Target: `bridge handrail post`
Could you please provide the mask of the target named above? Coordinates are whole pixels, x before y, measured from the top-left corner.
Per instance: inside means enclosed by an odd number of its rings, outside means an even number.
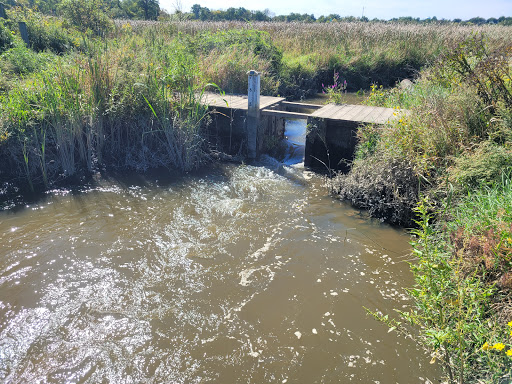
[[[249,159],[255,159],[257,154],[257,140],[260,116],[260,73],[254,70],[250,70],[248,73],[248,106],[247,123],[248,155]]]

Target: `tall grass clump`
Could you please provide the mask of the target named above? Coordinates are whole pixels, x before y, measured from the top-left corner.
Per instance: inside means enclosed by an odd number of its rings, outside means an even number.
[[[114,167],[144,170],[154,167],[166,167],[187,171],[195,169],[208,160],[204,135],[208,112],[200,103],[203,81],[197,67],[197,61],[185,45],[176,40],[161,41],[156,45],[135,51],[127,48],[131,45],[143,46],[141,37],[126,34],[123,40],[116,43],[84,37],[83,46],[85,53],[77,52],[53,59],[53,65],[34,73],[17,83],[2,96],[0,125],[3,133],[0,145],[0,155],[6,162],[11,177],[22,175],[30,186],[46,186],[75,176]]]
[[[374,83],[387,87],[392,86],[399,80],[416,76],[419,70],[429,66],[437,60],[438,56],[454,45],[476,33],[483,33],[488,39],[488,44],[491,49],[512,38],[512,28],[503,26],[464,26],[453,24],[443,24],[415,25],[409,24],[350,22],[322,23],[273,23],[258,22],[250,23],[231,21],[216,22],[178,21],[163,23],[144,21],[129,21],[134,33],[143,34],[150,30],[154,33],[170,35],[181,34],[194,39],[212,34],[218,37],[238,31],[233,35],[238,36],[256,31],[265,32],[272,44],[283,54],[276,79],[278,84],[277,93],[294,98],[305,97],[322,91],[321,84],[330,82],[334,71],[340,73],[340,77],[347,80],[350,90],[368,89]],[[117,21],[116,28],[118,31],[125,22]],[[273,61],[271,67],[276,68]]]
[[[402,186],[410,200],[407,212],[403,212],[403,219],[394,222],[401,223],[414,217],[411,213],[421,193],[432,195],[434,203],[447,194],[450,184],[459,192],[481,180],[492,183],[501,176],[501,167],[509,167],[510,130],[506,111],[510,110],[510,69],[508,62],[512,57],[510,48],[502,45],[492,52],[481,36],[473,36],[463,42],[457,44],[440,58],[436,66],[423,71],[412,87],[387,90],[374,86],[368,100],[369,104],[396,108],[397,118],[388,126],[377,130],[371,127],[362,127],[359,131],[359,146],[352,170],[348,175],[339,175],[333,182],[334,190],[362,207],[369,206],[378,217],[385,218],[386,206],[406,195],[392,186]],[[406,169],[415,177],[390,178],[387,174],[407,174]],[[460,69],[461,62],[468,62],[471,67]],[[384,180],[380,186],[372,183],[374,179]],[[408,108],[408,113],[399,112],[403,108]],[[398,163],[389,159],[401,159]],[[398,172],[394,167],[403,168]],[[369,183],[360,183],[365,179]]]

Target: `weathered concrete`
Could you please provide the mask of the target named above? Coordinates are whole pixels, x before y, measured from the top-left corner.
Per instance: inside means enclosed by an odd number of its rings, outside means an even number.
[[[213,121],[209,128],[210,130],[210,143],[214,149],[228,154],[235,155],[239,154],[244,155],[249,152],[247,144],[249,135],[247,131],[248,123],[248,118],[247,111],[242,109],[236,110],[225,107],[214,107],[215,113],[212,114]],[[260,115],[259,121],[256,130],[256,146],[255,151],[257,155],[265,152],[284,138],[285,118],[267,115]]]
[[[335,170],[348,171],[353,158],[357,141],[356,134],[360,123],[352,121],[347,121],[333,120],[314,117],[308,118],[306,137],[304,165],[307,167],[326,170]]]

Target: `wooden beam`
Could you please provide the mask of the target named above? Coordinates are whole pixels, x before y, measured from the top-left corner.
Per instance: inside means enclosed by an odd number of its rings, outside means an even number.
[[[281,102],[281,104],[282,106],[287,107],[301,109],[319,109],[323,107],[323,105],[311,104],[295,102],[290,102],[285,101]]]
[[[264,109],[260,111],[262,115],[272,116],[276,117],[289,118],[302,119],[306,119],[311,116],[311,114],[305,113],[301,113],[282,111],[276,110]]]

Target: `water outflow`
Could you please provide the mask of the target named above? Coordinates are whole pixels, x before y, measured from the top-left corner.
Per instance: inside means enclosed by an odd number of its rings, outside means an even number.
[[[436,369],[428,363],[429,359],[412,341],[400,338],[365,313],[364,307],[389,313],[408,304],[402,287],[412,285],[408,264],[408,237],[405,233],[362,217],[358,212],[328,197],[321,178],[304,170],[300,163],[290,167],[268,159],[261,166],[221,166],[203,173],[181,177],[163,176],[131,177],[103,180],[78,192],[55,190],[38,202],[0,213],[0,376],[1,382],[119,383],[414,383],[436,378]]]
[[[303,119],[298,119],[296,120],[286,120],[285,125],[285,136],[287,145],[287,149],[286,156],[284,160],[284,164],[288,165],[301,164],[304,160],[305,147],[306,133],[306,125],[307,121]]]

